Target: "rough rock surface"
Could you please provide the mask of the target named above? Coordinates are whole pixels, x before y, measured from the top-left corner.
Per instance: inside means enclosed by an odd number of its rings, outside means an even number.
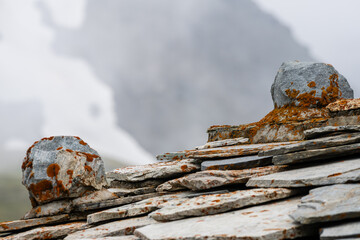
[[[247,138],[242,138],[243,137],[239,138],[229,139],[217,141],[207,143],[204,145],[196,147],[195,149],[198,150],[212,148],[228,146],[237,145],[242,144],[249,143],[249,139]]]
[[[143,181],[138,182],[134,182],[120,181],[115,179],[109,178],[108,177],[109,187],[112,188],[131,189],[135,189],[148,187],[152,187],[156,188],[159,185],[165,182],[167,180],[161,179],[151,179]]]
[[[339,100],[335,101],[337,102],[331,103],[326,107],[329,111],[334,112],[340,112],[347,111],[356,110],[360,109],[360,99],[343,99]]]
[[[303,224],[308,224],[322,222],[334,221],[360,217],[360,184],[339,184],[337,185],[329,186],[312,189],[309,194],[301,199],[301,203],[298,208],[291,216],[295,220]]]
[[[159,205],[162,203],[177,199],[186,197],[190,193],[181,193],[179,194],[174,194],[157,197],[151,198],[138,202],[126,205],[119,207],[106,210],[92,214],[88,215],[88,219],[87,220],[88,224],[94,224],[100,222],[111,220],[137,216],[145,214],[153,211],[159,208]]]
[[[94,150],[86,143],[78,137],[66,136],[57,136],[55,137],[45,138],[35,143],[28,150],[22,165],[23,175],[23,183],[29,191],[30,197],[34,200],[32,205],[41,204],[59,199],[68,198],[72,198],[81,196],[86,192],[90,190],[100,189],[107,184],[105,176],[104,164],[98,153]]]
[[[24,240],[24,239],[28,240],[49,239],[60,239],[67,235],[77,231],[81,229],[86,226],[86,222],[74,222],[72,223],[68,223],[55,226],[50,226],[42,227],[34,229],[14,235],[3,238],[3,240]]]
[[[252,178],[245,184],[249,187],[294,187],[317,186],[336,184],[351,182],[355,182],[360,181],[360,159],[352,159],[354,160],[349,160],[327,163],[319,165],[290,170],[259,177]]]
[[[145,226],[151,224],[156,224],[157,222],[151,218],[146,216],[144,217],[134,218],[117,221],[82,230],[71,234],[66,237],[65,240],[72,240],[88,238],[102,238],[112,236],[131,235],[137,228]]]
[[[360,221],[357,221],[353,222],[345,223],[329,227],[322,228],[320,231],[320,239],[323,240],[332,240],[344,238],[345,239],[350,239],[348,238],[355,239],[357,236],[359,239],[360,233]],[[353,238],[350,237],[355,237]]]
[[[360,152],[360,143],[356,143],[354,144],[344,145],[340,146],[318,149],[290,153],[282,155],[274,156],[272,162],[276,165],[280,165],[287,164],[289,165],[299,163],[310,162],[308,161],[315,162],[320,160],[329,159],[341,159],[338,157],[352,155]],[[354,138],[351,139],[354,140]]]
[[[308,139],[316,138],[320,137],[324,135],[331,134],[339,134],[347,132],[360,132],[360,125],[346,125],[342,126],[327,126],[319,128],[315,128],[309,129],[304,131],[305,138]]]
[[[275,107],[280,107],[293,105],[307,107],[324,107],[330,103],[342,98],[353,98],[354,96],[353,91],[345,78],[335,70],[333,66],[323,63],[302,62],[296,61],[291,61],[283,63],[278,71],[271,89],[272,96]]]
[[[70,213],[72,209],[72,205],[71,201],[67,200],[59,200],[61,201],[56,201],[44,204],[40,206],[35,207],[25,214],[24,219],[36,218],[40,217],[56,215],[59,214]]]
[[[255,155],[243,157],[238,158],[234,158],[219,160],[203,161],[201,164],[201,170],[235,170],[264,166],[269,165],[273,162],[271,157],[260,157],[256,155]]]
[[[107,177],[115,179],[121,181],[125,181],[134,182],[143,181],[148,179],[167,178],[175,176],[182,175],[186,173],[193,172],[200,169],[200,165],[196,160],[190,159],[185,159],[180,161],[164,162],[157,163],[145,165],[131,166],[123,168],[116,169],[112,171],[107,173]]]
[[[200,216],[216,214],[248,206],[288,197],[296,193],[294,190],[279,188],[273,188],[263,189],[242,190],[228,193],[207,195],[191,198],[176,204],[166,204],[163,208],[160,203],[160,209],[148,215],[158,221],[167,221],[180,219],[193,216]]]
[[[222,186],[231,184],[235,184],[246,183],[250,177],[262,176],[278,172],[286,169],[286,166],[268,166],[266,167],[262,167],[249,169],[237,170],[211,170],[203,171],[195,173],[176,179],[171,180],[163,184],[158,186],[157,191],[173,191],[181,189],[186,188],[193,190],[203,190]]]
[[[302,151],[309,150],[319,149],[350,144],[360,142],[360,133],[347,133],[339,135],[319,138],[311,140],[307,140],[299,142],[295,144],[285,146],[281,146],[267,151],[259,152],[259,156],[272,156],[281,155],[289,153]]]
[[[305,226],[294,223],[288,215],[296,210],[297,205],[301,201],[297,198],[293,199],[244,209],[216,215],[191,218],[177,221],[156,224],[143,227],[136,230],[135,235],[145,239],[260,239],[265,240],[290,239],[298,237],[309,236],[317,232],[310,226]]]
[[[20,220],[5,222],[0,223],[0,233],[3,232],[13,231],[31,227],[35,226],[39,226],[41,225],[54,223],[68,220],[69,216],[67,214],[63,214],[61,215],[52,216],[50,217],[38,218],[27,220]]]

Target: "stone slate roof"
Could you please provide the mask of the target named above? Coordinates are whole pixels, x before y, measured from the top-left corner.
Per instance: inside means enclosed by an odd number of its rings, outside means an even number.
[[[300,106],[286,106],[271,113],[295,113],[300,117],[296,119],[291,116],[286,120],[268,116],[257,123],[239,126],[215,126],[210,128],[208,144],[189,150],[161,154],[157,156],[158,162],[153,164],[120,168],[106,173],[108,185],[104,188],[87,192],[78,197],[58,199],[35,205],[21,220],[0,223],[0,238],[5,239],[194,239],[355,239],[360,239],[360,99],[341,99],[317,110],[305,110]],[[320,110],[321,116],[307,113]],[[278,141],[290,138],[292,141]]]

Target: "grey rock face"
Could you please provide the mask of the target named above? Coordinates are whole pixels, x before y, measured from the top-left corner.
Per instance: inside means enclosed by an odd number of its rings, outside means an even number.
[[[49,238],[54,239],[61,239],[65,236],[72,233],[77,231],[85,227],[86,226],[86,222],[71,222],[73,223],[68,223],[55,226],[50,226],[42,227],[34,229],[14,235],[9,236],[1,239],[6,240],[24,240],[24,239],[28,240],[49,239]]]
[[[320,160],[329,159],[337,157],[338,160],[341,156],[345,157],[349,155],[355,154],[360,152],[360,143],[353,144],[345,145],[340,146],[318,149],[290,153],[282,155],[274,156],[272,161],[276,165],[291,164],[307,162],[314,162]],[[348,140],[355,140],[353,138]],[[359,137],[354,137],[357,138]]]
[[[337,185],[322,187],[311,190],[309,194],[301,199],[301,203],[298,208],[291,216],[294,220],[303,224],[309,224],[313,223],[334,221],[360,217],[360,184],[339,184]]]
[[[98,153],[82,140],[80,138],[71,136],[57,136],[55,137],[45,138],[35,143],[28,150],[22,166],[23,174],[23,183],[28,190],[31,197],[35,200],[36,204],[41,204],[59,199],[68,198],[73,198],[78,197],[90,190],[100,189],[107,184],[105,176],[104,164]]]
[[[210,215],[225,212],[231,210],[262,203],[277,199],[285,198],[291,196],[296,191],[282,188],[273,188],[263,189],[256,189],[232,192],[230,193],[206,195],[188,199],[182,202],[175,204],[166,204],[163,208],[160,204],[160,209],[151,213],[149,216],[158,221],[167,221],[181,219],[186,217]]]
[[[294,144],[285,146],[281,146],[270,150],[259,153],[259,156],[272,156],[281,155],[289,153],[303,151],[308,150],[319,149],[337,146],[360,142],[360,133],[347,133],[339,135],[319,138],[311,140],[307,140]]]
[[[32,208],[30,211],[25,214],[24,219],[39,218],[37,217],[51,216],[59,214],[70,213],[72,210],[72,205],[71,201],[67,200],[59,200],[61,201],[56,201],[43,204],[43,205]]]
[[[347,132],[360,132],[360,125],[346,125],[342,126],[328,126],[317,128],[309,129],[304,131],[305,138],[308,139],[316,138],[317,137],[328,134],[340,133]]]
[[[61,215],[53,216],[41,218],[37,218],[26,220],[20,220],[5,222],[0,223],[0,233],[2,232],[15,231],[30,227],[42,225],[46,224],[59,223],[57,222],[65,221],[69,219],[69,217],[66,213]]]
[[[133,233],[137,228],[152,224],[158,223],[156,221],[146,216],[144,217],[134,218],[117,221],[101,225],[76,232],[69,235],[64,240],[74,240],[88,238],[99,238],[103,239],[105,237],[125,235],[129,235]]]
[[[332,65],[321,63],[290,61],[282,64],[275,78],[275,80],[271,88],[271,93],[275,107],[280,107],[292,105],[306,107],[324,107],[330,103],[335,101],[340,98],[354,98],[353,91],[347,81],[342,75],[338,73]]]
[[[171,180],[163,184],[158,186],[157,191],[173,191],[185,188],[187,188],[195,191],[209,189],[226,185],[233,184],[246,183],[249,178],[257,176],[262,176],[278,172],[286,169],[286,166],[269,166],[263,167],[249,169],[237,170],[211,170],[203,171],[195,173],[176,179]]]
[[[249,139],[247,138],[239,137],[241,138],[237,138],[222,140],[211,142],[209,142],[204,145],[196,147],[195,149],[198,150],[212,148],[228,146],[237,145],[242,144],[249,143]]]
[[[149,179],[166,178],[184,174],[186,173],[193,172],[200,169],[200,164],[198,164],[196,160],[192,159],[186,159],[179,161],[163,162],[145,165],[131,166],[123,168],[116,169],[112,171],[107,173],[107,177],[122,181],[126,181],[133,182],[143,181]]]
[[[256,155],[244,157],[237,158],[233,158],[221,160],[217,160],[205,161],[201,163],[201,170],[236,170],[250,168],[264,166],[269,165],[273,162],[271,157],[260,157]]]
[[[359,237],[360,235],[360,221],[354,221],[356,222],[345,223],[329,227],[322,228],[320,231],[320,239],[323,240],[333,240],[343,238],[349,239],[350,237]],[[354,238],[350,238],[352,239],[354,239]]]
[[[360,159],[352,159],[354,160],[349,160],[334,162],[313,166],[290,170],[259,177],[252,178],[247,182],[246,186],[251,187],[294,187],[317,186],[327,185],[351,182],[356,182],[360,180]]]
[[[294,199],[272,203],[260,206],[252,207],[226,213],[216,215],[190,218],[177,221],[155,224],[140,228],[135,231],[135,235],[145,239],[256,239],[267,240],[288,239],[308,236],[316,234],[316,230],[309,226],[302,226],[292,221],[289,214],[296,210],[296,206],[300,203],[300,199],[294,197]]]

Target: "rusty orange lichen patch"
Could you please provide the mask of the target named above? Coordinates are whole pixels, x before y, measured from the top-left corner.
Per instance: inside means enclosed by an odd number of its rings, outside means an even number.
[[[85,146],[86,145],[88,144],[82,140],[80,140],[79,143],[80,144]]]
[[[60,166],[58,164],[54,163],[52,164],[50,164],[47,169],[47,175],[51,178],[55,177],[56,178],[60,169]]]
[[[299,95],[299,90],[291,89],[286,89],[285,92],[289,98],[294,100],[298,102],[297,105],[300,107],[323,107],[327,105],[332,102],[336,101],[338,99],[342,96],[342,94],[339,88],[339,85],[338,80],[339,76],[337,74],[333,74],[329,76],[329,86],[326,88],[322,88],[321,97],[316,97],[316,92],[315,90],[308,92],[300,94]],[[307,85],[312,88],[316,87],[316,83],[315,82],[311,82]],[[294,102],[293,104],[290,105],[294,105]]]
[[[46,138],[46,137],[41,139],[41,141],[45,140],[49,140],[50,141],[54,139],[54,136],[53,136]]]
[[[80,153],[86,156],[86,161],[91,162],[96,158],[99,158],[99,156],[95,154],[85,153],[87,152],[82,152]]]
[[[93,169],[89,166],[85,165],[84,167],[86,171],[91,172]]]
[[[187,165],[183,165],[182,164],[181,169],[183,172],[187,170],[188,166]]]
[[[312,81],[308,83],[308,87],[311,88],[315,88],[316,87],[316,83],[313,81]]]
[[[9,229],[9,227],[5,224],[1,223],[0,226],[1,227],[5,230]]]
[[[55,150],[60,150],[64,147],[59,147]]]
[[[47,180],[41,180],[41,181],[35,184],[31,184],[29,188],[29,189],[33,194],[35,196],[42,201],[45,201],[52,198],[51,190],[53,189],[51,181]]]

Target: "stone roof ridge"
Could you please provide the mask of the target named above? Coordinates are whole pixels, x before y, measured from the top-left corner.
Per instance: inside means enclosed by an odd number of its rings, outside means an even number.
[[[223,239],[360,239],[360,99],[354,99],[352,90],[346,79],[329,64],[293,61],[282,64],[276,76],[271,91],[274,102],[274,109],[257,123],[235,126],[213,126],[208,129],[208,143],[191,149],[157,155],[158,162],[153,164],[123,167],[105,173],[101,156],[79,137],[60,136],[41,139],[28,149],[23,164],[23,183],[29,192],[32,208],[21,220],[0,223],[0,237],[7,240],[26,239]]]

